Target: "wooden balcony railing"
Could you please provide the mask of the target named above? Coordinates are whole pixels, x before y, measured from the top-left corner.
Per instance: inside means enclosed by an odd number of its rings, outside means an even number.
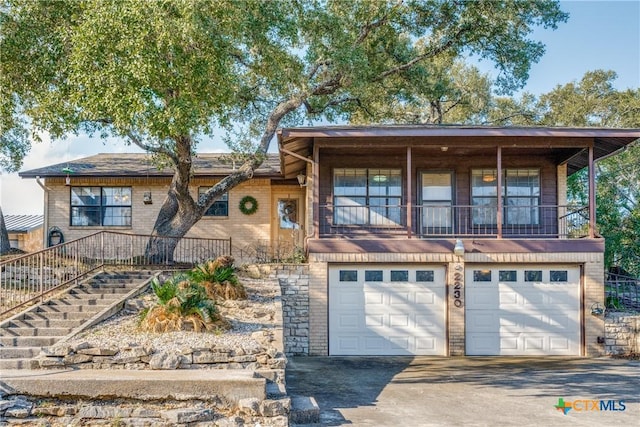
[[[411,228],[407,227],[407,205],[321,205],[319,209],[319,237],[352,236],[405,236],[409,235],[421,238],[480,237],[493,238],[498,237],[499,230],[496,224],[497,210],[495,206],[482,206],[430,204],[411,207]],[[502,237],[511,238],[543,237],[548,238],[581,238],[589,235],[589,225],[588,208],[583,206],[567,206],[547,205],[525,206],[504,206],[503,214]]]
[[[36,252],[5,260],[0,263],[0,316],[15,309],[35,301],[43,301],[46,296],[78,281],[96,270],[105,266],[161,266],[165,268],[170,264],[188,266],[222,255],[231,255],[231,239],[180,238],[177,242],[175,238],[153,237],[157,244],[175,248],[170,254],[168,250],[166,259],[146,256],[146,247],[151,236],[103,231],[97,233]]]

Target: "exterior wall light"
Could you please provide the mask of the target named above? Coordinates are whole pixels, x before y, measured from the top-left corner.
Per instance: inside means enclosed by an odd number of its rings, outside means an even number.
[[[457,256],[463,256],[465,252],[465,250],[463,242],[461,239],[457,239],[455,245],[453,249],[453,253]]]
[[[301,173],[297,175],[297,179],[300,186],[300,187],[304,187],[307,185],[306,182],[306,176],[303,174]]]
[[[598,302],[594,303],[593,303],[590,308],[591,312],[592,315],[597,316],[603,315],[605,310],[604,311],[604,307]]]

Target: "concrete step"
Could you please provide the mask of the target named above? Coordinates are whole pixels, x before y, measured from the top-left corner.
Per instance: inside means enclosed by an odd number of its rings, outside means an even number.
[[[313,397],[297,396],[291,396],[291,407],[289,417],[289,421],[291,425],[303,425],[316,424],[320,422],[320,410],[315,399]]]
[[[24,328],[28,327],[35,328],[45,328],[49,327],[58,328],[74,328],[80,326],[84,322],[84,318],[80,319],[73,320],[61,319],[15,319],[8,324],[7,327],[19,327]]]
[[[20,359],[4,359],[0,360],[0,371],[4,372],[8,370],[26,370],[33,369],[37,367],[36,362],[29,358],[22,358]]]
[[[87,317],[87,312],[81,312],[67,311],[63,312],[59,311],[53,311],[50,309],[40,310],[40,306],[34,311],[26,312],[23,316],[23,320],[31,320],[29,319],[38,320],[85,320]]]
[[[122,293],[108,292],[104,292],[107,290],[98,289],[94,289],[76,288],[70,290],[66,297],[72,299],[84,300],[91,299],[103,299],[114,300],[122,298]]]
[[[39,307],[38,312],[42,313],[59,312],[77,312],[94,313],[100,309],[100,306],[95,304],[87,304],[83,305],[77,304],[72,304],[67,301],[56,300],[54,301],[50,301],[44,304]]]
[[[11,359],[30,358],[34,357],[38,355],[41,349],[38,347],[0,347],[0,359]]]
[[[122,285],[116,286],[107,286],[109,285],[101,286],[97,285],[95,286],[84,286],[77,288],[73,290],[75,294],[85,294],[89,295],[96,294],[104,294],[111,295],[126,294],[137,286]]]
[[[63,336],[69,334],[74,328],[52,328],[48,327],[44,328],[20,327],[9,327],[7,328],[2,328],[0,331],[0,336],[7,337],[34,337]]]
[[[0,336],[0,345],[4,346],[21,347],[40,347],[51,346],[60,340],[65,336],[9,336],[11,337],[4,336]]]
[[[261,401],[266,398],[266,378],[254,378],[253,372],[242,370],[166,370],[162,371],[132,370],[114,370],[107,373],[103,370],[82,369],[78,370],[6,370],[2,371],[2,381],[5,386],[13,390],[13,394],[22,394],[32,396],[54,397],[58,396],[91,399],[110,398],[130,398],[144,400],[167,399],[217,401],[224,401],[236,404],[242,399],[255,398]]]
[[[49,301],[48,305],[68,305],[66,306],[80,305],[84,306],[89,305],[110,305],[114,301],[120,299],[119,297],[113,298],[101,298],[105,295],[98,295],[86,297],[82,297],[77,295],[67,295],[59,299],[56,299]]]

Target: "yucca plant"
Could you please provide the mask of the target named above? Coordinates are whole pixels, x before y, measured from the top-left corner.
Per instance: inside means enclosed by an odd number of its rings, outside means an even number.
[[[223,256],[214,260],[210,260],[197,266],[189,272],[189,276],[192,281],[201,285],[205,288],[210,298],[217,299],[246,299],[247,295],[243,285],[239,281],[236,275],[233,265],[233,258],[228,256]]]
[[[151,286],[158,299],[157,304],[149,309],[140,323],[141,329],[154,332],[164,332],[184,330],[188,324],[196,333],[204,330],[225,329],[230,325],[218,314],[215,302],[209,298],[204,287],[189,281],[187,275],[178,274],[163,282],[154,279]]]

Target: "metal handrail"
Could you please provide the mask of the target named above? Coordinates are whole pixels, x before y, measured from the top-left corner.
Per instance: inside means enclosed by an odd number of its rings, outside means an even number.
[[[0,262],[0,316],[31,303],[45,300],[48,295],[78,281],[98,269],[107,266],[126,266],[130,267],[179,265],[190,266],[221,255],[231,255],[232,251],[231,239],[214,239],[187,237],[177,238],[106,231],[99,232],[35,252],[8,259]],[[151,239],[166,250],[165,256],[161,258],[148,256],[147,247]]]
[[[407,215],[408,205],[391,205],[325,204],[319,206],[319,234],[323,237],[342,235],[382,236],[387,235],[409,235],[424,238],[461,237],[494,237],[498,236],[497,217],[497,207],[490,205],[454,205],[443,203],[425,203],[411,206],[411,215]],[[587,236],[589,223],[588,212],[584,206],[562,205],[508,205],[503,207],[503,217],[502,234],[509,237],[581,238]]]

